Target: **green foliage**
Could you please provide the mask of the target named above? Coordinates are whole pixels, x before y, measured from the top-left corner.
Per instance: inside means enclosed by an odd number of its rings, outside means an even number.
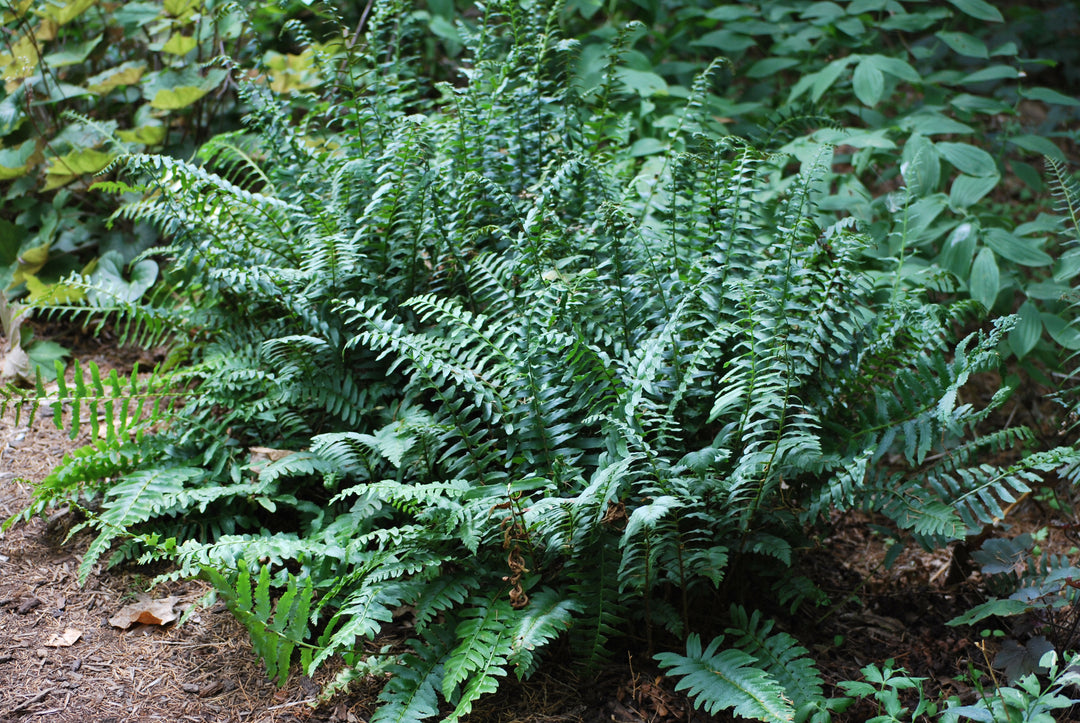
[[[287,679],[293,650],[307,638],[309,631],[308,616],[312,601],[313,589],[311,578],[307,578],[301,586],[294,577],[290,576],[284,592],[274,603],[270,598],[270,568],[262,564],[254,589],[249,567],[241,560],[238,564],[238,571],[234,582],[213,567],[203,567],[202,573],[213,585],[232,613],[249,631],[255,651],[265,663],[268,676],[283,686]]]
[[[249,630],[271,676],[283,683],[295,648],[308,675],[334,654],[356,669],[372,665],[364,645],[411,613],[376,719],[419,722],[445,711],[455,721],[512,672],[526,679],[555,641],[564,636],[586,666],[604,661],[630,626],[644,630],[650,653],[661,631],[687,641],[686,655],[660,651],[658,658],[702,708],[771,720],[826,713],[821,682],[805,650],[761,614],[732,607],[727,636],[716,637],[694,610],[728,602],[760,575],[786,605],[812,595],[805,579],[788,575],[806,530],[837,509],[869,509],[928,546],[962,538],[1028,490],[1036,474],[1077,460],[1068,448],[1037,453],[999,467],[981,463],[982,453],[1024,443],[1029,430],[984,431],[981,424],[1007,400],[1007,388],[981,406],[961,402],[973,376],[999,370],[999,350],[1016,320],[999,319],[955,342],[954,329],[973,316],[974,303],[934,303],[911,276],[903,249],[919,247],[940,201],[910,198],[886,237],[896,253],[877,253],[873,218],[833,219],[829,214],[834,147],[808,138],[782,152],[718,133],[708,96],[714,65],[689,86],[662,145],[641,144],[624,104],[642,102],[652,79],[623,66],[635,28],[618,36],[593,73],[580,70],[588,49],[560,36],[557,13],[509,1],[486,7],[482,25],[457,24],[464,83],[429,87],[412,61],[423,55],[433,17],[380,2],[357,44],[309,44],[311,62],[334,81],[290,101],[275,85],[241,84],[248,129],[215,138],[194,161],[136,152],[113,161],[125,202],[114,218],[155,225],[169,241],[153,253],[168,263],[157,293],[138,293],[148,269],[65,279],[84,294],[63,311],[107,318],[133,338],[166,343],[171,362],[145,387],[75,370],[75,384],[6,395],[20,410],[45,401],[90,409],[98,441],[70,457],[41,488],[33,512],[57,501],[89,499],[87,524],[98,531],[85,570],[116,540],[128,539],[117,554],[170,559],[181,575],[207,577]],[[933,150],[973,177],[990,170],[977,148],[947,143]],[[171,398],[147,418],[116,415],[158,392]],[[877,92],[871,66],[860,95]],[[59,423],[76,431],[80,414]]]

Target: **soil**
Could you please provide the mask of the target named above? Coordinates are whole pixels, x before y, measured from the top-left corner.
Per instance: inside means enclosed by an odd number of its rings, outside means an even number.
[[[75,516],[54,510],[49,517],[36,517],[0,533],[0,721],[128,723],[147,721],[271,722],[368,720],[382,681],[366,678],[329,700],[319,700],[321,686],[334,676],[332,666],[313,681],[295,674],[282,689],[268,681],[243,629],[220,604],[198,606],[209,588],[199,581],[172,582],[147,589],[154,572],[134,566],[97,567],[81,586],[76,571],[89,539],[84,532],[67,538]],[[909,548],[887,569],[883,563],[889,542],[874,518],[861,514],[837,515],[804,554],[799,573],[814,579],[830,597],[829,605],[803,607],[795,616],[779,610],[779,627],[795,635],[817,661],[831,695],[840,695],[836,682],[861,678],[860,668],[893,659],[923,682],[930,696],[958,695],[967,703],[975,699],[971,670],[986,675],[1000,643],[969,628],[945,624],[987,598],[984,584],[973,570],[967,552],[978,547],[978,540],[933,552]],[[585,672],[560,655],[523,685],[510,679],[495,696],[481,700],[469,720],[487,723],[548,723],[574,721],[647,722],[729,720],[698,713],[641,651],[598,672]],[[0,517],[18,514],[31,500],[34,483],[44,478],[66,453],[85,440],[71,440],[43,415],[30,427],[15,424],[9,412],[0,422]],[[1043,549],[1076,556],[1068,515],[1056,511],[1046,494],[1022,498],[988,535],[1007,536],[1041,531]],[[194,606],[185,622],[142,622],[123,629],[110,622],[128,604],[172,597],[170,606],[178,612]],[[126,370],[142,354],[97,341],[92,348],[69,338],[58,341],[82,348],[81,360]],[[1035,394],[1009,413],[1044,420]],[[842,720],[865,720],[880,713],[867,702],[849,709]]]

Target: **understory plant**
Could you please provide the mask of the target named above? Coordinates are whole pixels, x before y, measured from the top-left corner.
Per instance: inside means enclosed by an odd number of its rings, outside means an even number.
[[[943,544],[993,520],[1045,472],[1074,458],[1070,449],[1036,452],[995,467],[983,455],[1020,447],[1032,434],[1023,428],[974,431],[1009,395],[977,398],[967,382],[999,366],[998,348],[1013,322],[1002,318],[957,341],[953,333],[975,307],[932,303],[898,273],[899,259],[866,260],[867,237],[851,222],[821,224],[818,204],[834,149],[821,144],[795,175],[783,172],[790,159],[707,131],[704,106],[712,68],[695,81],[659,164],[641,162],[615,101],[628,92],[618,73],[619,42],[594,86],[573,73],[577,49],[538,6],[492,2],[474,33],[463,28],[462,83],[427,88],[411,63],[425,37],[424,19],[390,3],[376,3],[362,43],[325,51],[318,61],[338,74],[298,111],[264,84],[242,85],[248,131],[212,139],[193,163],[145,153],[122,156],[112,167],[121,179],[99,186],[132,199],[116,216],[157,225],[170,243],[150,252],[167,267],[157,291],[143,298],[88,279],[68,278],[95,303],[53,305],[50,310],[111,323],[125,340],[169,348],[166,365],[125,378],[76,367],[73,382],[6,392],[6,402],[29,414],[44,404],[74,434],[85,416],[93,439],[42,482],[21,519],[61,503],[81,509],[93,538],[78,571],[84,580],[100,561],[169,559],[177,577],[205,577],[248,629],[270,675],[283,684],[296,660],[307,675],[336,655],[346,671],[388,671],[374,721],[458,720],[508,675],[528,678],[557,643],[586,665],[599,665],[629,645],[653,654],[703,708],[769,721],[828,717],[822,681],[808,652],[762,611],[781,603],[793,608],[825,597],[811,580],[790,574],[806,532],[836,509],[872,510],[927,546]],[[390,628],[405,642],[376,653],[370,644]],[[730,609],[722,622],[700,611]]]

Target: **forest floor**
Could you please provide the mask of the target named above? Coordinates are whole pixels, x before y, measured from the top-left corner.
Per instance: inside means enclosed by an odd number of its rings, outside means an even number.
[[[335,674],[331,669],[312,682],[296,673],[282,689],[268,681],[243,629],[220,603],[194,610],[182,625],[166,619],[203,599],[209,588],[199,581],[174,582],[147,589],[154,572],[134,566],[96,567],[84,585],[78,584],[76,570],[90,538],[85,532],[66,539],[75,515],[56,510],[0,533],[0,721],[135,723],[143,721],[185,721],[281,723],[296,721],[366,721],[372,713],[381,680],[366,679],[328,701],[319,701],[320,688]],[[861,667],[890,659],[923,679],[930,695],[959,695],[967,703],[975,697],[970,670],[986,672],[999,644],[993,637],[987,645],[974,630],[944,624],[986,598],[979,575],[966,566],[963,545],[929,553],[910,546],[887,570],[883,564],[888,539],[866,514],[838,515],[803,554],[799,570],[828,592],[831,603],[786,616],[781,625],[812,652],[832,695],[837,681],[859,679]],[[575,667],[567,655],[559,655],[525,684],[506,683],[497,695],[482,700],[469,720],[487,723],[553,723],[557,721],[615,721],[619,723],[720,720],[694,711],[633,640],[625,648],[639,652],[614,654],[611,666],[591,673]],[[54,428],[48,413],[40,416],[32,427],[16,424],[9,414],[0,420],[0,519],[15,515],[30,503],[34,483],[44,478],[66,453],[84,443]],[[1063,532],[1071,522],[1036,495],[1013,505],[1006,520],[986,534],[1011,537],[1026,531],[1039,535],[1042,548],[1076,556],[1076,544]],[[83,361],[128,371],[138,352],[62,340]],[[1044,396],[1035,393],[1014,402],[1015,422],[1045,426]],[[123,629],[123,617],[133,611],[156,615],[164,623],[137,622]],[[865,720],[878,712],[866,703],[849,710],[842,720]],[[389,630],[380,645],[394,643],[394,630]],[[756,581],[746,580],[742,587],[753,592]],[[1055,429],[1040,429],[1040,435],[1057,436]]]

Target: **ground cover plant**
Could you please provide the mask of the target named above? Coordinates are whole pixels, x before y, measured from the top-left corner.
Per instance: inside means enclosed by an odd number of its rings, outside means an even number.
[[[0,5],[0,181],[4,184],[0,214],[0,292],[6,300],[64,300],[81,292],[57,283],[72,272],[117,281],[123,279],[122,266],[159,240],[154,228],[145,225],[105,223],[116,206],[113,198],[87,190],[99,173],[121,154],[136,152],[188,157],[212,135],[239,127],[242,110],[236,103],[230,63],[251,67],[258,61],[276,89],[283,92],[304,88],[311,71],[311,55],[289,54],[292,45],[286,37],[267,48],[257,39],[284,22],[284,11],[269,4],[256,5],[248,12],[233,2],[174,0],[112,4],[84,0],[52,1],[21,0]],[[12,334],[12,319],[5,319],[4,327],[17,363],[10,362],[1,377],[32,379],[37,369],[50,376],[54,360],[68,353],[53,342],[32,340],[30,332]],[[137,274],[143,287],[156,280],[156,262],[146,259]],[[18,355],[20,337],[28,356]]]
[[[586,666],[616,654],[630,630],[703,709],[765,720],[826,719],[846,702],[828,699],[809,652],[756,608],[812,606],[826,597],[810,579],[789,574],[807,534],[835,509],[880,513],[898,535],[928,546],[943,545],[993,522],[1047,472],[1078,462],[1073,448],[1037,450],[991,466],[985,458],[1032,441],[1030,429],[986,426],[1011,390],[972,402],[968,382],[1001,366],[1001,351],[1023,319],[1000,317],[979,326],[980,305],[944,294],[913,277],[906,261],[921,245],[930,159],[907,158],[884,253],[872,219],[832,215],[834,146],[812,137],[784,150],[715,132],[711,107],[717,66],[706,67],[689,86],[659,146],[645,144],[623,108],[639,91],[625,65],[635,26],[604,48],[596,73],[581,71],[584,48],[559,32],[560,13],[517,3],[493,4],[473,23],[456,25],[463,82],[431,86],[422,69],[431,18],[390,3],[374,7],[363,42],[313,47],[316,95],[293,105],[262,83],[241,85],[248,130],[209,140],[196,163],[136,152],[113,161],[116,180],[97,186],[129,199],[115,218],[154,224],[170,243],[146,253],[166,266],[161,284],[147,296],[113,280],[67,278],[92,303],[52,304],[52,310],[112,323],[126,340],[169,348],[169,361],[148,376],[103,377],[92,367],[6,399],[28,414],[44,403],[73,433],[85,419],[95,437],[39,486],[27,516],[64,502],[83,510],[94,537],[79,569],[85,577],[99,560],[169,559],[179,575],[206,577],[249,631],[271,677],[284,682],[297,658],[307,673],[339,654],[349,676],[389,672],[376,720],[459,719],[508,675],[528,678],[550,648],[566,644]],[[976,706],[942,715],[1037,715],[1072,704],[1062,692],[1073,674],[1048,657],[1049,684],[1030,676]],[[889,720],[902,716],[895,692],[915,684],[888,665],[847,686],[849,696],[875,696]],[[381,630],[395,624],[409,635],[399,648],[371,650]],[[953,145],[932,152],[978,155]],[[696,611],[729,610],[722,621]]]

